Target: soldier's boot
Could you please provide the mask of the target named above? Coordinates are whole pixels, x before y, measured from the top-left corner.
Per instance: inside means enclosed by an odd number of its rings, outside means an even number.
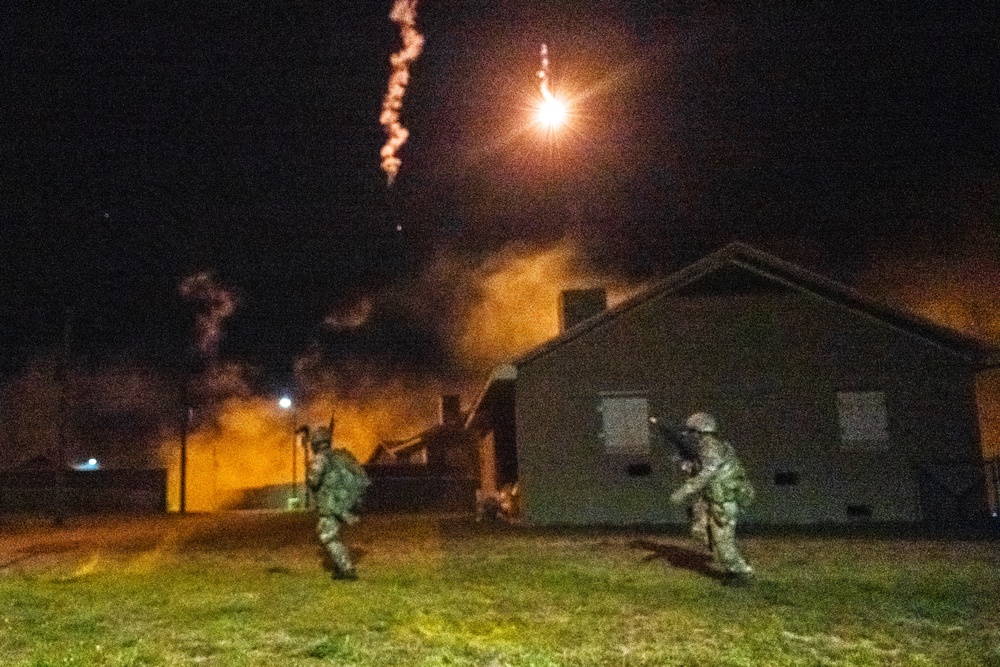
[[[327,550],[331,557],[334,567],[333,579],[353,580],[357,578],[356,570],[350,559],[346,548],[340,541],[327,543]]]
[[[717,563],[723,570],[725,574],[725,583],[732,585],[746,585],[752,581],[753,571],[752,567],[744,560],[737,547],[735,531],[736,523],[734,517],[717,514],[712,517],[711,536],[713,540],[714,552]]]
[[[735,536],[731,534],[715,535],[716,540],[716,548],[715,552],[720,566],[728,573],[748,577],[753,576],[753,569],[744,559],[739,551],[736,543]]]

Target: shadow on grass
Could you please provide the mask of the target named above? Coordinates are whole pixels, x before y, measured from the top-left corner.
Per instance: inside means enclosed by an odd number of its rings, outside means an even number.
[[[650,552],[642,561],[647,562],[664,560],[673,567],[689,570],[718,581],[723,581],[723,574],[712,567],[712,556],[702,551],[690,548],[681,547],[673,544],[663,543],[645,539],[632,540],[628,545],[631,548]]]

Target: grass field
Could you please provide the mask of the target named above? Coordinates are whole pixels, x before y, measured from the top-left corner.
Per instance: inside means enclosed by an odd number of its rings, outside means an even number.
[[[727,588],[710,575],[705,557],[684,537],[633,531],[536,531],[480,526],[464,518],[423,516],[367,517],[346,532],[362,578],[354,582],[333,582],[323,568],[308,514],[233,514],[72,521],[58,530],[42,523],[0,524],[0,665],[262,665],[431,665],[534,666],[885,665],[1000,666],[1000,541],[947,541],[863,538],[759,537],[744,539],[745,551],[760,575],[752,588]]]

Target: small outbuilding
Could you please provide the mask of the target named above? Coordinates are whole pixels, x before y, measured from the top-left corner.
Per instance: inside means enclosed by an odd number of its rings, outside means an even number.
[[[446,395],[441,397],[439,423],[407,440],[384,442],[378,445],[364,467],[373,481],[363,501],[364,511],[385,512],[446,511],[470,512],[474,509],[478,479],[474,447],[464,426],[465,417],[459,395]]]
[[[986,518],[986,469],[980,444],[975,375],[994,350],[980,342],[878,302],[847,287],[739,242],[717,251],[607,311],[602,291],[586,290],[563,294],[562,334],[494,371],[466,421],[478,442],[481,493],[489,494],[504,486],[517,483],[524,521],[531,524],[665,524],[686,522],[685,511],[668,503],[669,494],[681,481],[669,451],[650,438],[649,418],[679,426],[691,412],[707,411],[715,415],[746,466],[758,494],[745,519],[751,524],[814,525],[865,522],[946,525]]]

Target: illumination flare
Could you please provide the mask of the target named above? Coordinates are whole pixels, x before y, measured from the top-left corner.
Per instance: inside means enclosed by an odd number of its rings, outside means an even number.
[[[417,0],[396,0],[389,15],[390,20],[399,26],[403,47],[391,55],[390,62],[392,69],[388,83],[388,89],[383,102],[380,123],[384,128],[388,138],[381,150],[381,168],[386,172],[388,183],[391,186],[398,172],[401,162],[396,153],[407,139],[410,132],[398,121],[406,87],[409,82],[409,66],[422,52],[425,37],[416,30],[416,10]]]
[[[549,88],[549,62],[547,45],[543,43],[540,49],[541,67],[537,73],[540,83],[540,90],[542,97],[542,102],[538,108],[537,120],[541,125],[550,130],[563,124],[567,116],[567,109],[565,104],[553,95]]]

